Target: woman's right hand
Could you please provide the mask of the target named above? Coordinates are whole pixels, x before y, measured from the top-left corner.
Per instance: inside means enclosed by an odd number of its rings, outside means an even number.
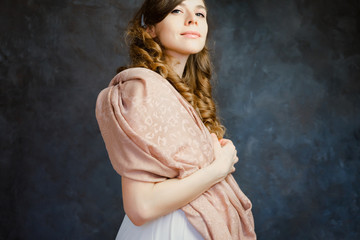
[[[212,137],[214,149],[214,156],[215,158],[213,162],[208,166],[213,168],[216,174],[219,174],[220,180],[222,180],[229,174],[235,171],[235,167],[234,166],[238,161],[237,152],[234,145],[231,140],[223,139],[219,141],[216,135],[212,133],[211,135]]]
[[[202,168],[188,176],[183,178],[172,178],[162,181],[156,183],[139,181],[122,176],[122,185],[124,208],[126,213],[135,225],[140,226],[157,218],[163,216],[184,206],[198,197],[203,193],[209,189],[215,184],[225,179],[228,174],[235,171],[234,164],[238,161],[235,148],[231,140],[225,139],[218,140],[215,134],[212,134],[215,158],[213,162],[209,166]]]

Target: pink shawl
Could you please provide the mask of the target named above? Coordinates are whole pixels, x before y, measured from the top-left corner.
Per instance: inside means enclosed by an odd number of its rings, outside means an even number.
[[[176,90],[169,82],[160,75],[150,70],[143,68],[132,68],[121,72],[113,78],[108,87],[99,94],[96,106],[96,116],[108,153],[111,162],[115,170],[121,175],[131,179],[149,182],[159,182],[171,178],[183,178],[210,164],[214,158],[212,141],[211,136],[194,109]],[[201,234],[206,239],[256,239],[250,201],[239,188],[233,176],[229,175],[226,179],[216,184],[196,199],[181,208],[185,213],[189,221]]]

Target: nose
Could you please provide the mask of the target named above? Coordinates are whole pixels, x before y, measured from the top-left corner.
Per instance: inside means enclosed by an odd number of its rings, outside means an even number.
[[[193,25],[191,24],[198,25],[198,22],[196,18],[195,14],[188,14],[185,24],[188,25]]]

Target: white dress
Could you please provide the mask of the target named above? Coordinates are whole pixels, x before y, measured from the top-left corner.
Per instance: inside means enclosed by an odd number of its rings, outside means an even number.
[[[203,240],[203,238],[200,234],[191,224],[187,219],[184,212],[179,209],[169,214],[147,223],[141,226],[137,226],[133,224],[126,214],[124,218],[117,235],[115,240]]]

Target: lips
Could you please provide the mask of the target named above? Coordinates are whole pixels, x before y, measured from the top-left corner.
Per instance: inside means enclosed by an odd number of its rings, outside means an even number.
[[[181,33],[181,35],[189,38],[199,38],[201,36],[199,32],[193,31],[188,31]]]

